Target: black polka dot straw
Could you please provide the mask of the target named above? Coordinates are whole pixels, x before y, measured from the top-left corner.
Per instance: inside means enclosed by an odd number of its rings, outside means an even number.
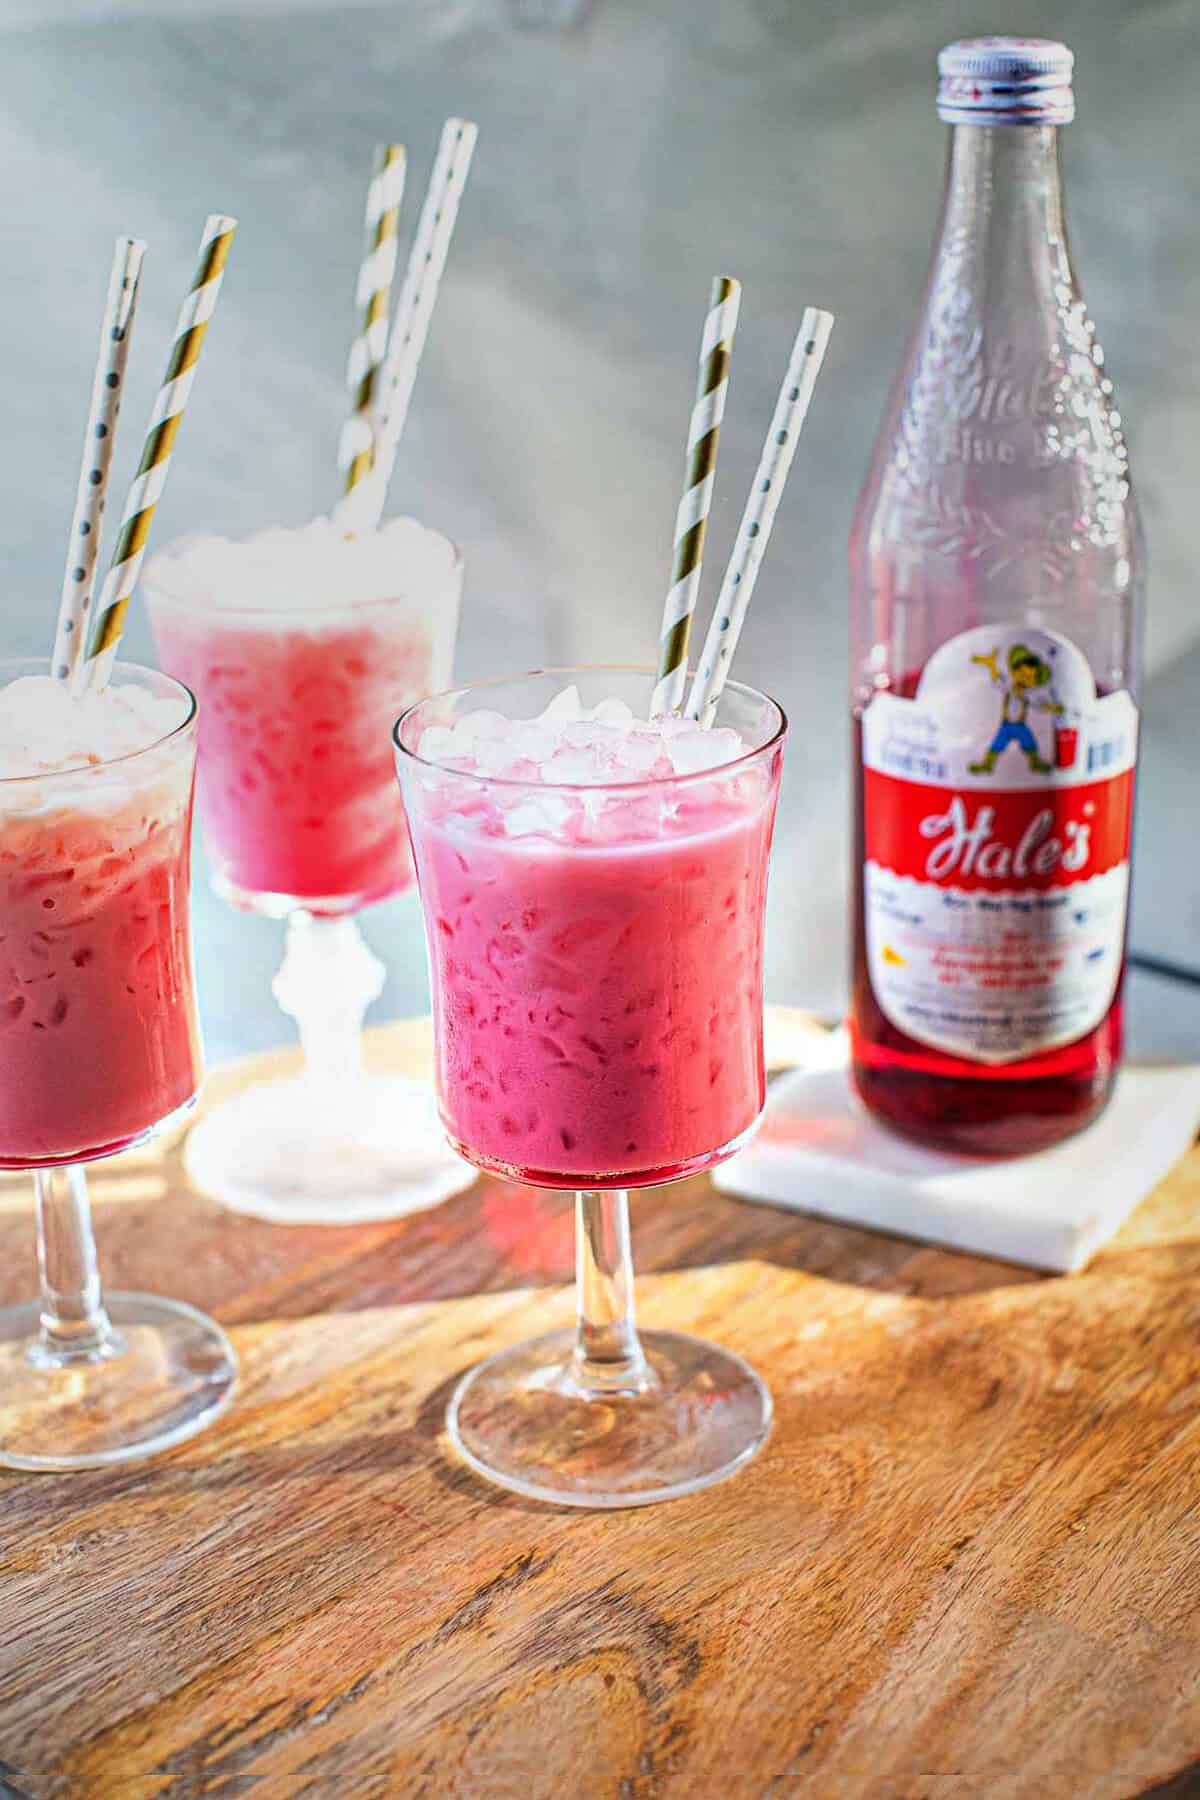
[[[700,672],[686,706],[686,713],[706,726],[711,726],[743,625],[833,325],[833,315],[807,307],[794,345],[721,589],[701,659]]]
[[[457,217],[458,209],[478,134],[475,124],[452,118],[444,124],[435,161],[418,220],[377,385],[374,421],[374,456],[369,480],[360,480],[354,492],[345,495],[337,513],[339,520],[355,530],[373,530],[382,518],[388,486]]]
[[[73,674],[81,632],[77,629],[88,606],[99,545],[99,529],[111,460],[115,425],[145,245],[135,239],[121,238],[116,243],[101,333],[77,493],[51,664],[58,679],[69,680]]]

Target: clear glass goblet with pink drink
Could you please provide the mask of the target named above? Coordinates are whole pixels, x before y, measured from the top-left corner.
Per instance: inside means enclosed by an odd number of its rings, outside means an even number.
[[[529,1184],[576,1191],[578,1326],[499,1352],[466,1376],[453,1397],[448,1420],[452,1441],[477,1472],[530,1497],[595,1508],[642,1504],[680,1496],[736,1472],[766,1440],[772,1414],[768,1390],[738,1355],[682,1333],[635,1330],[627,1191],[709,1169],[736,1151],[758,1119],[766,1095],[762,1040],[764,903],[786,724],[776,703],[740,684],[725,685],[713,730],[674,716],[649,720],[654,674],[605,668],[554,671],[472,686],[419,703],[400,719],[394,736],[425,919],[433,991],[439,1102],[451,1142],[478,1167]]]
[[[84,1165],[138,1144],[191,1107],[202,1075],[189,931],[190,832],[196,740],[195,700],[180,684],[157,672],[124,663],[104,691],[75,698],[43,661],[0,661],[0,1169],[32,1171],[36,1189],[41,1300],[0,1310],[0,1464],[21,1469],[61,1470],[126,1461],[169,1447],[204,1427],[228,1405],[237,1378],[234,1352],[221,1328],[188,1305],[147,1295],[101,1292]]]
[[[413,870],[387,736],[398,711],[448,681],[462,585],[462,558],[448,539],[408,518],[354,533],[328,519],[235,542],[219,538],[187,539],[149,561],[143,582],[161,662],[196,692],[200,705],[199,797],[201,821],[217,890],[235,906],[289,921],[286,957],[273,987],[280,1005],[296,1019],[306,1060],[301,1077],[256,1086],[208,1114],[188,1137],[187,1166],[197,1184],[234,1209],[285,1223],[339,1223],[393,1217],[434,1203],[470,1184],[474,1172],[448,1148],[429,1090],[402,1077],[366,1074],[360,1049],[363,1014],[382,989],[384,970],[362,939],[353,915],[412,886]]]

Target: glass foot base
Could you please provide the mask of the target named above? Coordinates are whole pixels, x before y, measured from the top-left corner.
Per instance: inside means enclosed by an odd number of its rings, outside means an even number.
[[[475,1182],[478,1172],[448,1147],[430,1088],[398,1076],[370,1076],[328,1089],[303,1076],[253,1087],[206,1115],[188,1135],[185,1165],[193,1183],[229,1209],[283,1225],[340,1225],[393,1219],[434,1206]]]
[[[495,1354],[465,1376],[451,1401],[446,1422],[451,1440],[468,1465],[485,1478],[531,1499],[589,1508],[614,1508],[656,1503],[692,1493],[738,1472],[760,1449],[771,1430],[772,1404],[769,1392],[750,1366],[737,1355],[689,1335],[650,1331],[641,1336],[649,1377],[642,1390],[585,1398],[572,1379],[575,1332],[559,1330]]]
[[[48,1366],[37,1353],[41,1308],[34,1302],[0,1310],[0,1466],[27,1471],[62,1471],[115,1464],[147,1457],[184,1441],[214,1421],[227,1408],[236,1386],[238,1360],[226,1335],[217,1324],[188,1305],[147,1295],[110,1293],[104,1303],[115,1334],[107,1353],[92,1361],[74,1361],[63,1367]]]

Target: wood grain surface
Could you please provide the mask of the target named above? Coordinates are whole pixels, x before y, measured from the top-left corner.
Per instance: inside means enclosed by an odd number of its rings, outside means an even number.
[[[393,1225],[287,1230],[236,1218],[189,1191],[176,1144],[98,1167],[92,1185],[108,1283],[169,1293],[209,1309],[233,1329],[245,1376],[234,1410],[205,1436],[148,1465],[62,1477],[0,1477],[0,1793],[42,1797],[424,1796],[647,1800],[654,1796],[865,1796],[871,1800],[1196,1794],[1200,1784],[1200,1153],[1177,1169],[1084,1275],[1059,1280],[718,1196],[703,1179],[637,1197],[633,1213],[643,1321],[707,1333],[752,1358],[773,1387],[777,1426],[763,1455],[734,1481],[668,1506],[598,1516],[549,1509],[484,1486],[450,1458],[440,1432],[455,1376],[486,1352],[570,1317],[570,1200],[488,1181],[436,1210]],[[29,1295],[34,1282],[28,1185],[0,1183],[0,1301]],[[424,1067],[428,1038],[419,1024],[376,1033],[372,1057],[385,1066]],[[286,1055],[213,1078],[213,1095],[254,1073],[287,1067]],[[803,1025],[777,1016],[782,1055]]]

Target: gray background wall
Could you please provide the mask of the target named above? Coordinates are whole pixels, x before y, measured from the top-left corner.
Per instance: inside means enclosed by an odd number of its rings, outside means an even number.
[[[457,668],[463,677],[551,660],[651,658],[664,582],[700,317],[711,273],[735,272],[746,284],[708,568],[722,567],[799,311],[809,299],[833,308],[840,320],[739,657],[739,673],[776,691],[795,721],[774,887],[769,976],[772,996],[835,1011],[844,995],[846,762],[844,545],[853,500],[922,277],[939,197],[944,135],[932,112],[933,57],[949,37],[995,29],[1063,36],[1077,51],[1079,115],[1066,148],[1074,247],[1127,419],[1153,554],[1136,939],[1141,949],[1200,963],[1200,858],[1193,818],[1200,644],[1192,571],[1200,474],[1194,310],[1200,279],[1200,9],[1195,0],[886,4],[879,0],[503,0],[0,0],[1,340],[5,347],[5,647],[24,654],[48,647],[112,236],[127,231],[150,241],[116,491],[123,490],[205,213],[232,210],[243,225],[155,536],[299,520],[331,503],[365,175],[376,139],[406,139],[419,192],[446,113],[478,119],[482,138],[399,467],[393,498],[464,544],[469,573]],[[280,928],[230,913],[199,888],[198,953],[210,1054],[219,1058],[287,1035],[268,993]],[[392,970],[381,1013],[425,1006],[417,906],[411,897],[369,914],[366,931]],[[1200,994],[1140,977],[1133,1000],[1139,1042],[1200,1054]],[[134,617],[127,648],[148,655],[144,621]]]

